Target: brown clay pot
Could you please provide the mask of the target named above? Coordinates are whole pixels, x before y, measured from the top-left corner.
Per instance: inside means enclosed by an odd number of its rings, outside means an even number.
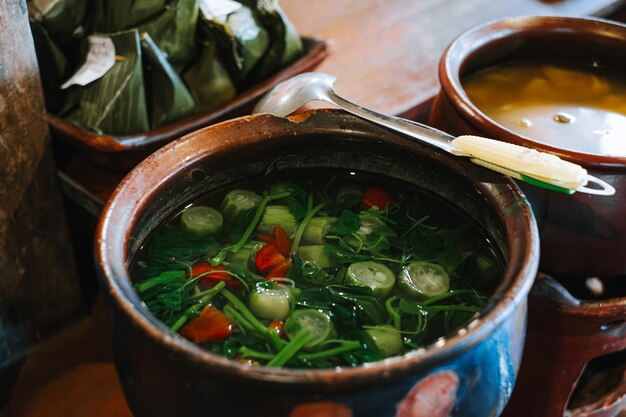
[[[622,409],[626,409],[626,370],[616,357],[614,365],[622,374],[622,379],[599,398],[581,405],[574,406],[571,401],[577,384],[585,369],[591,361],[626,349],[626,297],[594,301],[587,301],[576,298],[554,279],[540,274],[529,296],[529,325],[526,345],[519,377],[511,400],[504,413],[505,417],[605,417],[616,417]]]
[[[128,402],[135,416],[285,416],[416,417],[430,410],[429,417],[481,417],[499,415],[512,390],[521,357],[525,329],[526,299],[538,267],[538,236],[530,208],[518,202],[523,197],[512,180],[338,111],[320,110],[286,118],[261,115],[240,118],[200,130],[162,148],[138,165],[119,185],[103,211],[96,234],[96,257],[103,288],[111,300],[113,347],[117,369]],[[212,353],[175,334],[150,314],[132,287],[127,266],[152,231],[168,217],[206,193],[235,182],[264,175],[269,165],[278,172],[296,169],[338,169],[376,174],[417,185],[452,203],[484,229],[502,251],[508,263],[500,284],[484,312],[466,327],[426,348],[365,366],[319,370],[300,370],[247,366]]]
[[[626,26],[606,20],[562,17],[536,17],[530,16],[506,19],[471,30],[457,38],[446,50],[440,62],[439,75],[442,89],[435,99],[430,119],[431,124],[456,135],[477,134],[531,147],[552,153],[583,166],[592,174],[610,183],[617,191],[614,196],[593,196],[579,193],[570,196],[521,184],[539,223],[541,239],[541,270],[563,279],[590,276],[612,276],[626,273],[626,156],[592,155],[551,147],[510,131],[490,119],[472,104],[462,88],[461,79],[464,75],[497,63],[517,59],[557,59],[587,62],[598,60],[618,68],[626,68]]]

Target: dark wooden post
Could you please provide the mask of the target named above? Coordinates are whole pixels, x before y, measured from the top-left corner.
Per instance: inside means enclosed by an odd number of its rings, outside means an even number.
[[[80,290],[66,229],[62,203],[57,185],[50,145],[41,86],[25,0],[0,0],[0,408],[8,399],[13,378],[27,348],[31,347],[43,336],[59,325],[70,316],[82,309]]]

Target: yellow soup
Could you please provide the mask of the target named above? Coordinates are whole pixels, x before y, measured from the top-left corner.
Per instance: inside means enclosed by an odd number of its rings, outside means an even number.
[[[517,133],[543,143],[559,148],[592,154],[620,156],[626,156],[626,78],[622,71],[597,66],[581,67],[564,66],[560,64],[532,63],[511,63],[489,68],[466,77],[463,81],[463,86],[470,100],[489,117],[501,125]]]

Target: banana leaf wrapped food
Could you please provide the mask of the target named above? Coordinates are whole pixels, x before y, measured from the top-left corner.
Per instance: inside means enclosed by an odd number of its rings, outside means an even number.
[[[83,86],[73,85],[67,91],[66,104],[60,114],[66,121],[98,133],[121,135],[146,131],[150,129],[145,93],[139,32],[136,30],[109,35],[115,47],[116,60],[114,64],[102,77]]]
[[[201,3],[200,14],[202,27],[210,37],[214,37],[218,43],[223,58],[235,82],[240,83],[246,80],[249,74],[266,53],[270,45],[270,38],[268,33],[262,25],[257,15],[248,7],[232,0],[217,0],[219,1]],[[219,4],[225,5],[220,8],[215,6]]]
[[[182,80],[149,35],[145,32],[141,37],[142,54],[144,63],[144,77],[146,92],[146,97],[149,110],[151,128],[154,129],[188,116],[194,114],[196,110],[194,99]]]
[[[196,54],[195,36],[199,12],[198,0],[97,0],[94,27],[99,32],[106,33],[137,28],[140,33],[147,32],[170,61],[189,61],[195,58]]]
[[[106,33],[122,31],[130,28],[134,28],[146,21],[157,16],[165,10],[168,0],[92,0],[94,4],[94,26],[97,31]]]
[[[199,60],[183,74],[183,78],[190,89],[193,96],[199,108],[204,111],[208,111],[213,110],[219,107],[236,96],[237,92],[236,88],[227,71],[218,56],[216,42],[208,40],[204,42],[201,54]]]
[[[69,68],[66,57],[59,47],[49,35],[46,29],[39,23],[31,19],[30,24],[36,51],[42,85],[46,99],[46,105],[49,111],[55,111],[62,105],[62,98],[60,86],[62,82],[67,78]]]
[[[72,39],[79,39],[83,37],[85,33],[85,21],[87,16],[88,6],[88,0],[31,0],[29,4],[29,14],[31,19],[42,25],[52,39],[59,43],[62,43]]]
[[[282,68],[293,61],[304,53],[304,46],[302,40],[294,26],[289,20],[280,6],[277,0],[242,0],[241,2],[252,9],[258,15],[259,19],[269,33],[272,40],[270,48],[254,70],[251,80],[256,81],[264,78]]]
[[[29,0],[28,5],[48,109],[68,122],[97,133],[122,136],[156,129],[201,111],[206,112],[215,110],[233,98],[242,89],[272,74],[297,58],[305,50],[300,37],[275,0]],[[113,52],[108,54],[108,64],[95,71],[89,68],[90,59],[98,54],[93,42],[95,38],[109,40]],[[92,72],[88,78],[80,71]]]

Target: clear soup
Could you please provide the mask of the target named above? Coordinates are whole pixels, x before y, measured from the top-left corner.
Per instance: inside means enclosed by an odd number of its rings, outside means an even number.
[[[401,354],[426,345],[464,325],[485,307],[505,268],[502,254],[479,227],[453,206],[409,184],[355,172],[307,172],[290,175],[272,175],[219,190],[186,207],[155,232],[130,266],[136,289],[149,310],[176,333],[220,355],[255,365],[301,368],[320,368],[354,366]]]

